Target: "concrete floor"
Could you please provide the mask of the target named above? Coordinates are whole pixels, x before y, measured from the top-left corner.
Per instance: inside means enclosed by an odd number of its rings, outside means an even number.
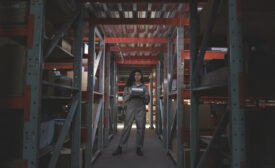
[[[136,152],[135,143],[136,141],[135,136],[136,130],[132,129],[131,135],[128,142],[128,146],[127,151],[124,150],[122,155],[113,157],[112,152],[114,151],[118,144],[121,132],[121,130],[118,131],[118,134],[116,134],[107,147],[95,163],[93,168],[175,168],[174,164],[170,157],[167,155],[165,150],[161,142],[157,137],[153,130],[146,129],[145,134],[144,146],[143,148],[144,156],[141,157],[136,155],[135,150]]]

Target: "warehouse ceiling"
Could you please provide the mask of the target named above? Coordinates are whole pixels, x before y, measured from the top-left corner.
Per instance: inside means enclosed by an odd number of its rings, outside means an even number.
[[[174,18],[182,14],[181,12],[185,10],[183,9],[185,5],[181,3],[91,3],[87,2],[85,6],[89,9],[90,13],[93,18],[107,19],[111,19],[115,18],[120,19],[127,19],[131,18],[135,19],[158,18]],[[174,27],[167,25],[148,25],[150,24],[143,25],[139,24],[127,25],[118,24],[112,25],[105,24],[103,25],[98,25],[99,29],[108,37],[112,37],[117,38],[121,37],[148,38],[167,38],[169,33],[173,31]],[[160,48],[165,44],[157,43],[118,43],[112,44],[119,51],[114,53],[119,56],[157,56],[161,50],[150,50],[150,48]],[[131,48],[136,48],[136,50],[131,50]]]
[[[175,31],[176,27],[171,21],[176,20],[176,22],[181,22],[183,16],[188,17],[189,6],[188,3],[182,3],[182,1],[173,0],[151,1],[153,0],[147,1],[143,0],[139,1],[129,1],[125,0],[111,1],[106,0],[100,1],[90,0],[86,0],[85,6],[86,8],[86,18],[91,19],[87,21],[90,25],[95,23],[97,21],[96,27],[107,37],[116,39],[116,43],[108,44],[109,51],[117,57],[115,58],[122,60],[122,64],[124,63],[124,59],[128,59],[135,61],[140,58],[149,60],[158,59],[158,57],[161,52],[165,52],[165,48],[167,47],[167,42],[159,42],[165,38],[167,41],[169,35]],[[118,77],[119,81],[126,81],[130,72],[135,68],[135,63],[127,66],[119,67],[118,72]],[[144,72],[146,82],[149,82],[149,76],[152,71],[152,66],[143,66],[139,64]],[[118,38],[137,39],[135,42],[119,42]],[[151,24],[153,19],[161,22],[161,24]],[[140,42],[140,39],[151,39],[151,42]],[[186,27],[185,31],[189,31],[188,27]],[[139,23],[142,19],[143,23]],[[127,21],[131,21],[130,23],[126,23]],[[88,36],[88,30],[87,32],[87,38]],[[154,40],[159,39],[161,40]]]

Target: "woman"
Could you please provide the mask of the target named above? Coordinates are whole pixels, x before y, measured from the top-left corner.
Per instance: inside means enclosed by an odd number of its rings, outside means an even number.
[[[134,120],[136,121],[137,128],[136,141],[136,151],[137,155],[142,156],[143,156],[143,153],[141,149],[143,147],[144,137],[145,126],[146,116],[146,107],[145,105],[149,103],[150,99],[149,93],[148,92],[148,88],[144,85],[143,80],[143,75],[141,71],[142,70],[135,70],[130,73],[128,80],[127,85],[124,89],[123,98],[123,100],[126,105],[126,117],[122,134],[120,138],[120,142],[118,148],[114,151],[113,156],[114,156],[118,155],[122,153],[122,147],[127,144],[128,139],[130,134],[132,125]]]

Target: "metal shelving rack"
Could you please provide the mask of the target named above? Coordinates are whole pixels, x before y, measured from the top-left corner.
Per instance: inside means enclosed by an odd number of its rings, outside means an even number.
[[[9,28],[1,27],[0,32],[1,36],[10,37],[26,37],[27,41],[27,64],[25,96],[1,97],[1,108],[18,109],[24,109],[24,131],[23,154],[23,167],[28,168],[34,168],[39,167],[39,159],[50,153],[51,156],[48,167],[56,167],[62,146],[69,141],[65,138],[71,128],[72,130],[72,158],[71,163],[72,167],[79,167],[80,163],[80,148],[84,145],[85,153],[85,167],[91,167],[92,163],[103,150],[105,140],[116,132],[116,110],[114,105],[116,104],[116,84],[105,89],[104,84],[108,86],[117,81],[117,67],[115,63],[114,57],[107,53],[107,62],[105,62],[105,47],[104,36],[102,36],[95,26],[91,26],[89,42],[88,84],[88,92],[82,92],[81,90],[83,47],[83,9],[81,5],[79,10],[70,21],[64,24],[61,29],[56,31],[54,38],[49,41],[49,45],[44,52],[44,40],[49,40],[44,38],[44,28],[45,0],[40,0],[29,3],[29,17],[27,26],[13,27]],[[60,135],[56,143],[49,146],[41,151],[39,148],[41,105],[42,100],[47,100],[64,101],[72,105],[68,113]],[[74,81],[73,86],[62,85],[46,81],[42,81],[42,69],[50,70],[56,68],[64,71],[73,69],[74,73]],[[67,52],[57,45],[67,31],[74,25],[74,46],[73,55]],[[42,96],[42,87],[51,87],[67,89],[73,91],[73,97]],[[55,52],[57,48],[58,53],[63,52],[73,59],[73,64],[69,63],[45,63],[51,53]],[[81,113],[83,105],[87,105],[87,123],[86,128],[81,128]],[[100,102],[96,116],[95,123],[92,122],[92,111],[95,98]],[[94,77],[98,71],[100,83],[99,92],[94,91]],[[98,55],[95,55],[95,46],[98,41],[100,44],[100,51]],[[92,151],[95,149],[95,141],[99,142],[98,143],[96,152]],[[98,37],[101,40],[97,41]]]
[[[104,147],[113,136],[116,132],[117,128],[116,123],[117,123],[116,114],[117,93],[116,92],[117,88],[116,84],[117,78],[117,66],[115,63],[115,58],[111,53],[107,51],[104,38],[106,38],[99,31],[95,25],[90,25],[89,42],[88,70],[88,82],[87,105],[87,118],[85,132],[85,141],[84,145],[86,146],[85,153],[85,159],[84,167],[90,168],[97,158],[103,151]],[[99,72],[99,92],[94,91],[94,78]],[[92,113],[93,109],[93,105],[96,101],[100,102],[96,113],[96,117],[93,123]],[[99,43],[99,51],[100,52],[96,53],[97,43]],[[95,144],[96,139],[98,143],[96,148]]]
[[[82,59],[82,22],[83,14],[81,9],[76,21],[74,51],[74,80],[73,87],[69,87],[61,85],[53,84],[46,82],[42,82],[41,79],[43,59],[43,42],[44,38],[43,21],[45,9],[45,1],[41,0],[30,3],[30,16],[33,16],[34,31],[30,33],[28,38],[33,38],[32,43],[34,44],[27,50],[27,65],[26,88],[25,97],[26,105],[28,106],[24,113],[24,136],[23,153],[24,167],[38,167],[39,162],[40,151],[38,147],[39,145],[40,125],[41,97],[41,85],[51,85],[51,87],[60,87],[66,89],[72,89],[76,91],[76,93],[72,98],[72,104],[59,137],[55,145],[49,152],[52,150],[53,153],[49,162],[49,167],[55,167],[62,147],[66,139],[66,136],[70,128],[72,129],[72,158],[75,158],[71,161],[72,167],[78,167],[80,163],[80,154],[81,136],[80,132],[81,122],[81,102],[82,98],[81,91],[81,81]],[[52,52],[56,46],[57,43],[63,36],[56,36],[51,42],[51,46],[47,51],[48,55]],[[63,30],[66,31],[72,26],[70,26],[74,21]],[[52,99],[58,99],[61,97],[52,97]],[[60,34],[63,34],[61,30]]]
[[[166,55],[162,54],[159,56],[160,60],[159,61],[156,70],[156,111],[156,132],[159,136],[162,141],[165,148],[167,152],[172,158],[176,163],[177,167],[183,167],[183,149],[184,151],[183,142],[183,132],[184,120],[183,99],[182,95],[184,78],[183,77],[183,72],[182,55],[184,43],[184,30],[182,26],[174,28],[174,32],[171,33],[168,40],[168,49]],[[171,146],[172,134],[173,130],[176,130],[177,143],[177,152],[175,157],[171,151]],[[173,117],[171,114],[171,104],[172,98],[175,98],[177,103],[177,111]],[[175,73],[175,69],[177,72],[176,78],[177,80],[177,90],[172,92],[172,83]],[[171,117],[175,118],[172,124],[171,121],[170,123]],[[173,45],[175,44],[175,51],[173,53]],[[165,92],[162,96],[162,89]],[[160,88],[163,84],[164,88]],[[175,43],[174,42],[174,36],[175,38]]]
[[[213,8],[209,17],[206,31],[203,37],[202,45],[199,54],[198,51],[198,24],[197,1],[192,0],[190,3],[190,15],[191,37],[191,65],[190,69],[191,73],[191,167],[204,167],[210,152],[213,148],[229,121],[229,111],[230,111],[232,130],[232,154],[232,167],[236,168],[238,167],[242,167],[246,164],[244,122],[244,111],[241,105],[241,101],[239,95],[243,91],[242,85],[238,85],[241,81],[240,74],[242,74],[242,68],[241,66],[243,62],[242,45],[242,35],[240,27],[240,23],[237,18],[237,2],[233,0],[228,0],[229,12],[229,32],[230,70],[229,77],[231,82],[223,86],[219,85],[212,87],[199,87],[198,74],[203,62],[204,57],[207,47],[216,14],[219,1],[214,1]],[[221,87],[225,89],[229,87],[229,94],[230,110],[225,112],[215,132],[209,145],[201,158],[199,156],[199,138],[198,115],[199,117],[198,107],[200,98],[199,93],[210,89],[209,96],[211,96],[211,89],[216,89],[214,88]]]

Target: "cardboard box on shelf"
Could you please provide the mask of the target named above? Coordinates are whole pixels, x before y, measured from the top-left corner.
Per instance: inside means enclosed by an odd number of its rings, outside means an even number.
[[[200,104],[199,107],[199,126],[200,130],[206,130],[211,129],[211,106],[208,104]],[[185,121],[185,127],[186,129],[190,129],[190,106],[188,105],[184,105],[185,113],[185,117],[184,115]],[[176,101],[172,101],[171,104],[171,122],[172,122],[174,118],[173,118],[176,113]]]
[[[87,113],[87,104],[83,104],[82,107],[82,113],[81,117],[82,119],[81,123],[83,127],[86,127]],[[94,123],[97,111],[99,104],[96,102],[95,102],[92,107],[93,107],[92,116],[92,123]]]
[[[87,91],[88,81],[88,72],[84,71],[82,71],[82,83],[81,90],[83,91]],[[99,86],[99,80],[98,82],[97,77],[95,77],[94,80],[94,90],[98,90]],[[73,81],[74,75],[73,71],[68,71],[67,74],[68,77],[72,78]]]

